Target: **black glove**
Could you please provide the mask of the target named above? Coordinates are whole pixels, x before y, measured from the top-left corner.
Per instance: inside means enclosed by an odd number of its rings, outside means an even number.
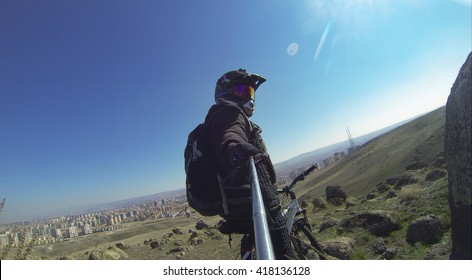
[[[240,143],[230,148],[229,153],[229,161],[234,167],[239,168],[245,165],[250,156],[253,156],[260,153],[260,151],[252,145],[248,143]]]

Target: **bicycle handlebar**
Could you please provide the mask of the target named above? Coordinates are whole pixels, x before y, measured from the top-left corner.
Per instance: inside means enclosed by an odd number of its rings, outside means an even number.
[[[279,188],[278,192],[281,193],[283,193],[291,190],[297,182],[304,180],[305,176],[306,176],[314,170],[317,169],[319,169],[319,165],[316,163],[309,168],[305,171],[296,177],[289,186],[287,186],[280,190]]]

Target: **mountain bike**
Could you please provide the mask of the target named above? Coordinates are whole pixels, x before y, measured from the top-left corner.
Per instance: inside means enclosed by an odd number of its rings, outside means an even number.
[[[306,209],[302,208],[298,202],[295,192],[292,189],[296,183],[303,180],[310,173],[314,170],[319,168],[318,164],[316,164],[311,167],[296,177],[291,184],[281,189],[277,189],[278,193],[287,196],[290,200],[290,201],[287,207],[283,209],[282,213],[286,222],[286,226],[289,232],[292,245],[296,259],[307,260],[322,260],[326,259],[326,254],[316,239],[313,235],[307,218]],[[257,249],[254,243],[254,238],[246,233],[241,241],[241,248],[247,248],[247,251],[241,253],[241,259],[258,259]]]
[[[298,202],[295,192],[292,189],[296,183],[303,180],[310,173],[314,170],[319,168],[318,164],[315,164],[295,178],[290,185],[278,190],[278,193],[286,196],[290,198],[290,202],[286,208],[282,212],[286,220],[286,225],[289,232],[294,251],[296,252],[298,259],[307,260],[322,260],[326,259],[326,254],[314,236],[311,231],[311,227],[308,221],[306,209],[302,208]]]

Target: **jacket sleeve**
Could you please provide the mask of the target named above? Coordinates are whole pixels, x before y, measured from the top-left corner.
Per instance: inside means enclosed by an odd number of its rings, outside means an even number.
[[[214,136],[216,139],[212,142],[216,144],[214,148],[217,149],[216,153],[221,155],[225,161],[228,161],[229,153],[230,148],[239,143],[247,143],[249,138],[249,129],[248,124],[245,118],[240,111],[233,109],[229,109],[224,112],[219,113],[218,117],[214,121]]]

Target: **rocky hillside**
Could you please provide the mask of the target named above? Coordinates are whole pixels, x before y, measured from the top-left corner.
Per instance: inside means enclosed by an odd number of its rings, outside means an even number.
[[[445,109],[441,108],[372,140],[364,145],[356,152],[341,162],[308,176],[295,190],[308,210],[312,231],[333,259],[448,259],[452,247],[448,201],[447,176],[443,154]],[[133,233],[126,229],[107,237],[107,242],[94,248],[83,249],[67,256],[77,259],[234,259],[238,257],[239,235],[232,235],[231,247],[228,242],[230,238],[217,230],[218,217],[201,217],[195,212],[188,218],[180,218],[164,225],[159,222],[133,225]]]
[[[342,259],[448,259],[451,249],[450,216],[448,204],[447,174],[443,152],[444,142],[445,108],[443,107],[368,142],[342,162],[307,178],[296,192],[304,194],[301,199],[311,214],[314,233],[332,256]]]
[[[376,185],[392,177],[399,176],[407,169],[414,168],[414,166],[429,166],[444,151],[445,106],[436,110],[414,120],[370,141],[363,145],[355,152],[351,154],[345,159],[319,172],[300,185],[298,192],[302,194],[306,194],[307,198],[324,195],[326,186],[333,185],[342,185],[348,195],[357,196],[364,195],[374,189]]]

